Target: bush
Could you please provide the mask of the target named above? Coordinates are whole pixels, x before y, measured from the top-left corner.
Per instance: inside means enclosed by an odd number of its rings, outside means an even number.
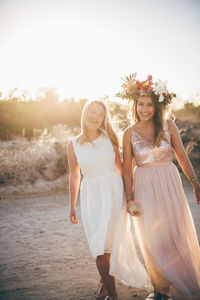
[[[67,173],[68,169],[66,149],[67,143],[71,137],[78,133],[78,128],[71,130],[66,126],[57,125],[53,127],[51,133],[46,130],[40,131],[35,130],[35,136],[30,142],[24,138],[18,138],[9,142],[2,142],[0,145],[0,163],[1,167],[0,172],[0,185],[16,185],[26,183],[35,183],[38,179],[47,180],[54,180]]]

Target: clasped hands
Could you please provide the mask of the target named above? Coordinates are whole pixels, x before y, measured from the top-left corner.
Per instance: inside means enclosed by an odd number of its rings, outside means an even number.
[[[130,198],[127,202],[127,212],[132,216],[139,216],[140,214],[137,202],[135,200],[131,199]]]

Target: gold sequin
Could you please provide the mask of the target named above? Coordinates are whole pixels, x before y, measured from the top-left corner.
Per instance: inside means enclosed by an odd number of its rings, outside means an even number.
[[[169,133],[166,128],[165,130],[165,134],[168,138],[169,142],[166,140],[162,140],[160,146],[158,147],[153,147],[152,143],[149,142],[143,138],[136,132],[132,129],[132,142],[133,152],[136,164],[137,166],[148,163],[163,162],[171,162],[173,158],[173,154],[172,147],[170,141],[170,137]]]

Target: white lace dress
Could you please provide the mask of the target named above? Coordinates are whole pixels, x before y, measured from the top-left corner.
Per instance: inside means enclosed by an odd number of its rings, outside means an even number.
[[[81,144],[77,142],[78,137],[73,138],[73,145],[78,164],[81,170],[83,177],[80,189],[80,196],[82,220],[91,253],[94,258],[105,253],[111,253],[110,268],[110,273],[123,282],[134,287],[145,287],[149,286],[149,279],[143,266],[137,256],[132,235],[130,230],[130,226],[124,198],[124,189],[122,179],[115,166],[115,154],[109,138],[102,133],[94,142]]]

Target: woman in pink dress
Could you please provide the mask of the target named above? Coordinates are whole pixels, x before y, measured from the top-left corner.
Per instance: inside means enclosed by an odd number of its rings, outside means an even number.
[[[123,173],[126,195],[128,212],[133,216],[137,237],[154,290],[146,299],[171,300],[175,294],[182,299],[200,299],[200,249],[190,209],[185,196],[179,172],[172,161],[174,152],[183,171],[193,186],[197,204],[200,204],[200,186],[190,161],[184,149],[178,129],[172,120],[165,117],[165,109],[171,101],[175,98],[175,94],[169,94],[165,84],[160,81],[153,83],[152,76],[148,76],[146,80],[141,82],[136,79],[136,74],[132,74],[123,85],[124,91],[119,96],[133,101],[132,113],[135,124],[126,130],[123,137]],[[133,168],[133,158],[137,167]]]

